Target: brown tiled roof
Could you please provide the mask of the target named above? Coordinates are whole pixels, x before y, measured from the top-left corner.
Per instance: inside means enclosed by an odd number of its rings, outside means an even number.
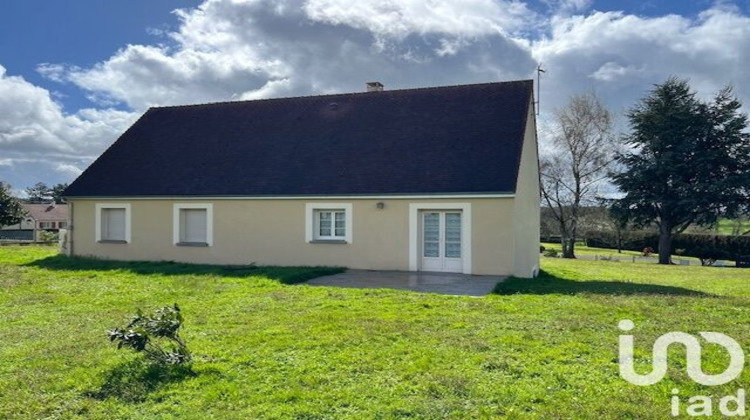
[[[532,95],[532,81],[519,81],[443,87],[233,102],[150,109],[69,187],[65,195],[69,197],[185,196],[265,196],[463,193],[506,193],[515,191],[525,126]]]
[[[24,204],[21,205],[26,211],[28,215],[37,221],[68,221],[68,204]]]

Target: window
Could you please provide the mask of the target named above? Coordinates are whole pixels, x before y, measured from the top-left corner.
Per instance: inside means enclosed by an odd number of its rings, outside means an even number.
[[[306,241],[313,243],[315,242],[352,243],[352,207],[350,203],[308,203],[306,206]]]
[[[96,206],[96,240],[99,242],[126,243],[130,243],[130,204],[112,204],[98,203]]]
[[[207,243],[207,217],[205,209],[180,209],[180,243]]]
[[[58,227],[61,229],[66,229],[67,227],[67,222],[63,221],[62,222],[58,222]]]
[[[174,204],[174,244],[178,246],[212,246],[212,204]]]
[[[315,210],[315,239],[322,240],[344,240],[346,229],[345,210]]]
[[[39,228],[42,229],[54,229],[54,222],[39,222]]]

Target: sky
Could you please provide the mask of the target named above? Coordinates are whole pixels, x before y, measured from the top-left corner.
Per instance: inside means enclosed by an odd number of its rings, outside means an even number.
[[[72,181],[146,110],[153,106],[361,91],[367,81],[377,80],[392,89],[525,79],[533,78],[540,63],[546,71],[541,79],[541,121],[543,127],[572,95],[594,92],[616,113],[622,115],[655,85],[672,75],[687,78],[700,95],[708,98],[724,85],[732,84],[740,100],[750,105],[750,0],[723,1],[503,0],[132,0],[115,2],[96,0],[8,0],[0,3],[0,180],[11,183],[16,193],[39,181],[51,184]]]

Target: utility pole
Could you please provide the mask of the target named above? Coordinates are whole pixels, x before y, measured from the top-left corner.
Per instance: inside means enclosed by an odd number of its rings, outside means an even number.
[[[539,64],[536,71],[537,71],[537,89],[536,112],[537,116],[540,115],[540,85],[541,73],[546,73],[546,71],[542,68],[542,64],[540,62]]]

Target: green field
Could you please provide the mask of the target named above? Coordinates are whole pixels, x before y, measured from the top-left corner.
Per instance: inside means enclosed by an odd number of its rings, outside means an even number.
[[[589,247],[581,242],[576,244],[575,249],[575,255],[595,256],[593,255],[606,256],[619,256],[623,257],[642,256],[642,253],[628,250],[624,250],[619,254],[616,249],[606,249]],[[541,244],[546,250],[555,249],[558,253],[562,254],[562,247],[560,243],[551,243],[545,242]]]
[[[619,252],[615,249],[608,249],[589,247],[582,243],[577,243],[575,247],[575,254],[577,258],[582,257],[590,260],[594,257],[601,259],[610,259],[625,262],[654,262],[658,261],[658,253],[651,254],[650,259],[643,258],[642,252],[623,250]],[[686,260],[691,262],[691,264],[700,265],[700,259],[678,255],[672,255],[672,259],[673,263],[678,264],[680,260]],[[560,258],[562,254],[562,246],[558,243],[545,243],[540,244],[547,250],[556,250]],[[634,261],[632,257],[636,257]]]
[[[727,219],[723,219],[718,222],[717,227],[717,233],[725,235],[731,235],[736,227],[740,227],[739,233],[741,234],[750,231],[750,220],[739,222],[732,220]]]
[[[56,258],[50,249],[35,247],[0,247],[0,418],[193,418],[197,419],[312,418],[667,418],[673,387],[685,398],[698,394],[720,398],[750,383],[750,370],[729,384],[705,388],[690,381],[685,372],[684,350],[671,353],[667,378],[652,387],[633,386],[618,377],[618,321],[626,318],[634,320],[639,371],[648,371],[652,341],[667,331],[716,331],[728,334],[747,348],[750,343],[750,270],[550,259],[543,259],[544,274],[536,280],[510,279],[497,288],[498,294],[480,298],[435,295],[391,290],[340,289],[287,284],[336,270],[300,268],[223,269],[172,264],[130,264]],[[181,305],[186,324],[183,334],[196,359],[191,370],[153,368],[128,351],[118,351],[107,341],[106,330],[122,323],[137,307],[149,309],[176,302]],[[723,371],[728,358],[720,347],[705,345],[702,369],[713,373]]]

